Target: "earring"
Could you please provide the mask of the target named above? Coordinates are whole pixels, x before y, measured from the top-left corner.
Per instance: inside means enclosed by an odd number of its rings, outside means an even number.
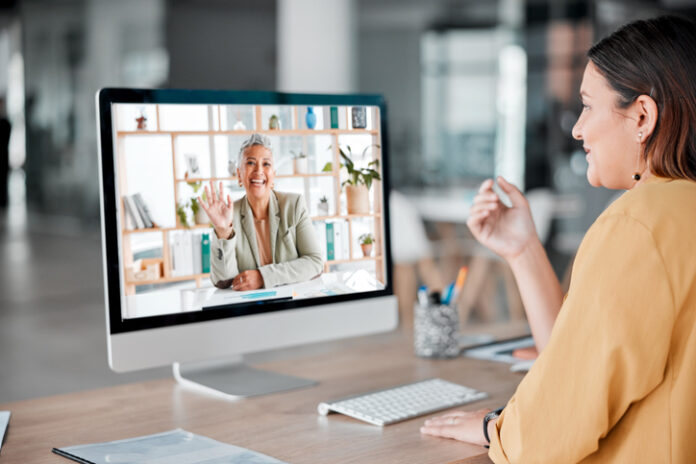
[[[638,132],[638,142],[642,142],[643,133],[642,132]]]
[[[634,173],[632,177],[634,181],[639,181],[641,178],[640,174],[636,172],[637,173]]]

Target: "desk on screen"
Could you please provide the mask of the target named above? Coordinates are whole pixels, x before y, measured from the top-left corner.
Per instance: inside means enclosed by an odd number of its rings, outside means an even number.
[[[309,281],[266,289],[240,292],[229,289],[218,289],[213,287],[201,288],[183,288],[179,287],[125,296],[124,318],[137,318],[163,315],[175,313],[201,311],[212,307],[232,304],[287,299],[302,299],[379,290],[384,289],[384,285],[375,279],[374,275],[364,270],[333,272],[325,273]]]

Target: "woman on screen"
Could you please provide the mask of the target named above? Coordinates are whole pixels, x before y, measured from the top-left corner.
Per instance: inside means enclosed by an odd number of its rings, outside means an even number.
[[[500,178],[500,185],[512,201],[511,209],[503,205],[491,189],[493,180],[484,181],[473,204],[468,225],[478,240],[508,260],[517,280],[540,356],[499,416],[486,412],[457,412],[427,421],[421,432],[485,445],[490,437],[490,458],[496,463],[577,463],[696,462],[693,420],[696,412],[696,188],[696,25],[692,20],[670,16],[629,23],[591,48],[580,91],[583,109],[571,135],[583,143],[588,162],[587,179],[592,186],[628,190],[602,213],[587,233],[577,253],[568,294],[565,298],[534,228],[527,202],[520,191]]]
[[[205,189],[208,201],[197,198],[213,225],[215,233],[211,245],[211,280],[217,288],[232,288],[239,291],[259,289],[309,280],[322,272],[323,260],[319,244],[303,198],[299,194],[278,192],[273,189],[275,174],[273,155],[269,138],[259,134],[253,134],[242,144],[238,157],[237,177],[240,186],[244,186],[246,193],[242,198],[232,203],[230,196],[223,197],[221,182],[216,193],[212,182]]]

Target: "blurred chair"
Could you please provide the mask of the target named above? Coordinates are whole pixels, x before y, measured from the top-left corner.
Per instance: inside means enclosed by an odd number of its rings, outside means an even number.
[[[431,290],[443,290],[444,284],[441,273],[434,261],[430,242],[426,236],[424,224],[417,211],[406,196],[396,191],[392,191],[389,198],[390,216],[390,231],[393,266],[393,275],[394,291],[398,301],[400,317],[400,325],[405,326],[413,326],[413,310],[420,281]]]

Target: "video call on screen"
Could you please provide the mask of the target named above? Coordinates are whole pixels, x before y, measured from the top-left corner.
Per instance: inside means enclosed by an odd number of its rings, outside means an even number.
[[[314,298],[378,290],[385,288],[386,273],[382,185],[380,181],[383,167],[379,108],[372,106],[235,105],[186,104],[113,104],[112,108],[120,257],[123,319],[196,311],[245,303]],[[283,281],[278,285],[240,292],[215,287],[211,279],[211,260],[216,258],[215,231],[197,199],[213,181],[216,191],[222,182],[223,198],[229,194],[233,203],[248,195],[238,176],[240,165],[240,146],[254,134],[265,136],[269,142],[275,176],[272,192],[300,194],[312,228],[303,228],[322,255],[320,260],[314,256],[316,275],[301,281]],[[234,225],[235,234],[243,233],[239,225]],[[286,237],[286,242],[278,246],[293,247]]]

